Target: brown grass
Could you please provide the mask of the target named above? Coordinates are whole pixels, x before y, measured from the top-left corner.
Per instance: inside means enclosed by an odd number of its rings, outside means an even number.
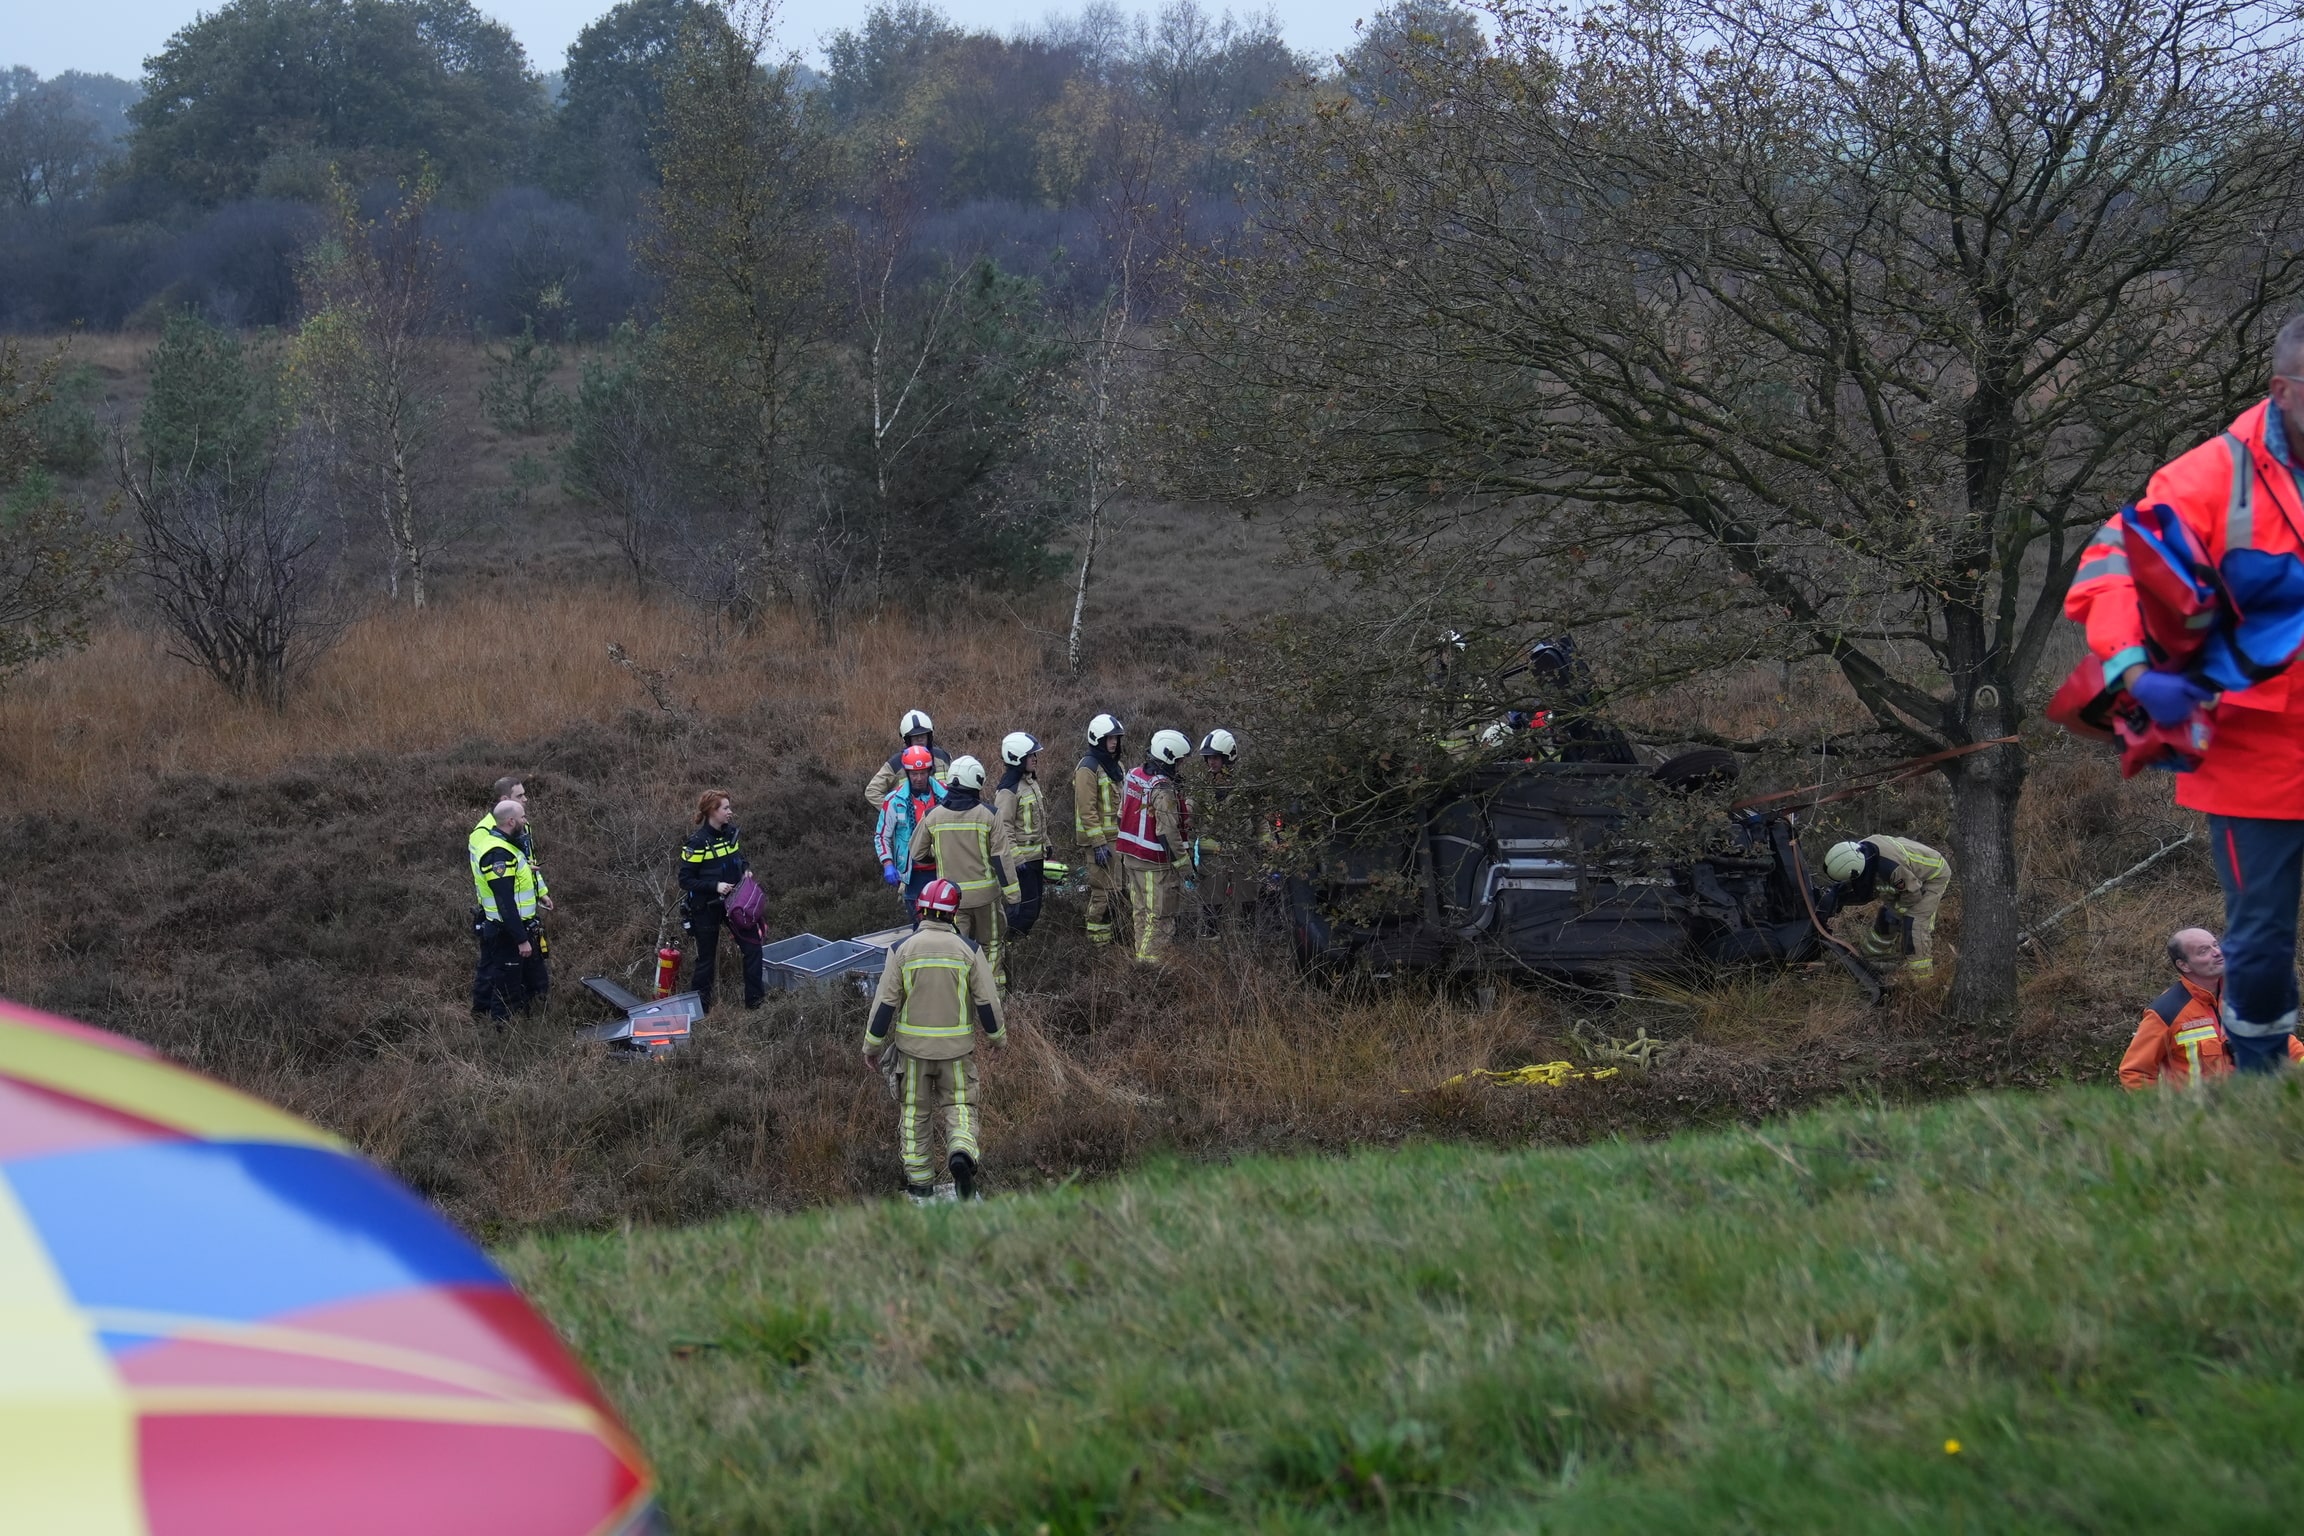
[[[521,595],[501,604],[467,600],[422,612],[388,608],[357,622],[282,711],[232,703],[201,673],[168,657],[160,638],[121,626],[104,629],[88,649],[34,672],[0,697],[0,774],[16,807],[93,806],[131,780],[189,773],[242,777],[350,752],[425,752],[468,740],[517,741],[655,704],[637,673],[610,660],[610,644],[667,677],[673,707],[695,719],[735,719],[765,694],[808,697],[820,710],[810,749],[858,779],[886,752],[903,709],[932,702],[945,742],[995,761],[999,735],[1022,726],[1053,740],[1071,737],[1070,722],[1032,716],[1044,669],[1044,641],[1005,614],[937,635],[896,618],[860,622],[830,648],[798,617],[774,614],[749,633],[732,631],[679,604],[593,588]]]

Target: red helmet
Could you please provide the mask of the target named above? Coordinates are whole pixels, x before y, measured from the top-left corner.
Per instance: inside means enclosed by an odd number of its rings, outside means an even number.
[[[939,878],[926,883],[919,896],[918,905],[921,910],[955,914],[961,903],[961,895],[959,887],[951,881]]]
[[[908,771],[929,770],[933,767],[934,759],[932,751],[926,746],[915,745],[907,748],[901,754],[900,761],[902,768]]]

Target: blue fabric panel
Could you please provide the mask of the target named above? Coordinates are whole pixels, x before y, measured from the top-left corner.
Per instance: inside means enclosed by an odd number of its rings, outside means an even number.
[[[506,1283],[481,1251],[405,1187],[362,1159],[312,1147],[260,1143],[152,1142],[23,1160],[0,1169],[38,1232],[70,1293],[80,1306],[148,1310],[244,1321],[396,1290],[440,1284]]]

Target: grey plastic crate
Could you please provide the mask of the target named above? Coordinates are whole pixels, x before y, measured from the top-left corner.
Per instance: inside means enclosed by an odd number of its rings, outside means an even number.
[[[796,978],[795,985],[804,985],[818,981],[835,981],[856,973],[868,971],[875,977],[885,962],[885,951],[852,940],[829,943],[784,963],[784,968]]]

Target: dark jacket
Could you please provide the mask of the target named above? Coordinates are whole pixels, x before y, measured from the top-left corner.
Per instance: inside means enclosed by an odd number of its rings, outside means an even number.
[[[724,882],[734,887],[750,868],[740,849],[739,828],[732,822],[717,831],[707,823],[696,826],[680,848],[680,881],[684,904],[691,912],[722,905],[724,899],[716,887]]]

